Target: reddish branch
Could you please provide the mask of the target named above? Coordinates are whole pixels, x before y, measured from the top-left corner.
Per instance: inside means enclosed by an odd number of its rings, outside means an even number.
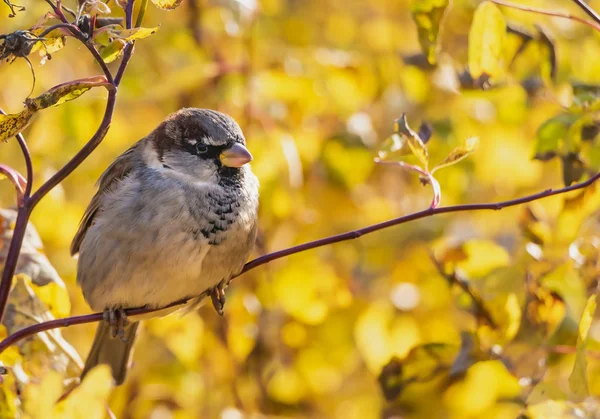
[[[308,250],[344,241],[355,239],[367,234],[401,224],[439,214],[483,210],[497,210],[530,202],[552,196],[563,194],[588,187],[600,178],[600,172],[587,180],[570,186],[558,189],[549,189],[542,192],[511,200],[494,203],[470,204],[431,208],[352,231],[313,241],[265,255],[248,262],[238,276],[268,262]],[[33,325],[20,330],[0,342],[0,353],[13,344],[24,338],[47,330],[75,325],[100,321],[103,319],[103,313],[95,313],[88,315],[76,316],[63,319],[59,319]],[[185,304],[187,300],[182,300],[160,309],[141,308],[127,309],[126,313],[130,316],[145,314],[171,307]]]
[[[48,0],[58,18],[63,22],[47,29],[44,34],[60,28],[66,29],[88,49],[105,74],[106,78],[113,88],[109,90],[104,116],[96,132],[80,151],[48,180],[32,195],[33,173],[30,154],[22,134],[16,136],[25,159],[27,171],[27,184],[25,190],[19,200],[18,205],[17,219],[8,251],[0,284],[0,321],[3,317],[19,255],[27,224],[32,211],[42,198],[70,174],[91,154],[104,138],[110,126],[116,102],[118,86],[133,52],[133,42],[127,45],[120,65],[114,78],[92,41],[85,36],[76,25],[69,23],[61,10],[60,0],[56,5]],[[129,0],[126,10],[126,28],[131,29],[133,6],[133,0]]]

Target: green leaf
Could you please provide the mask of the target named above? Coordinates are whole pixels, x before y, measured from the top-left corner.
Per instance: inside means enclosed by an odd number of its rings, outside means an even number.
[[[580,321],[578,329],[577,348],[575,363],[571,374],[569,378],[569,385],[572,392],[581,397],[589,396],[589,391],[587,377],[587,363],[585,349],[589,331],[597,305],[596,295],[592,295],[588,299]]]
[[[449,2],[448,0],[414,0],[411,5],[411,10],[412,16],[417,26],[420,45],[430,64],[436,64],[436,57],[439,45],[438,42],[438,37],[440,30],[440,24],[442,20]]]
[[[406,119],[406,114],[403,114],[399,119],[395,121],[395,131],[405,137],[406,141],[412,152],[423,165],[427,171],[428,161],[429,157],[427,148],[417,133],[410,128]]]
[[[478,147],[479,143],[478,137],[471,137],[466,140],[464,145],[456,148],[450,152],[448,156],[440,163],[433,168],[431,172],[432,173],[442,168],[450,166],[462,160],[472,153],[476,151]]]
[[[548,160],[562,153],[562,147],[571,126],[580,116],[565,113],[552,118],[543,123],[538,129],[536,135],[536,141],[533,159],[544,160]]]
[[[117,39],[109,44],[108,46],[100,50],[100,54],[106,64],[112,62],[121,56],[124,48],[126,44],[123,40]]]
[[[59,105],[77,98],[87,91],[94,87],[108,87],[112,86],[103,75],[88,78],[76,80],[58,85],[52,88],[38,97],[30,99],[26,99],[25,106],[35,112],[36,111],[50,107]]]
[[[25,108],[24,110],[16,114],[0,115],[0,141],[5,141],[14,136],[20,132],[28,126],[32,117],[34,113],[31,109]]]
[[[504,18],[497,6],[487,1],[480,4],[475,12],[469,35],[468,60],[470,73],[474,80],[485,74],[489,76],[497,76],[501,71],[501,60],[506,34],[506,26]]]
[[[182,0],[152,0],[153,4],[160,9],[167,10],[172,10],[178,7],[182,2]]]

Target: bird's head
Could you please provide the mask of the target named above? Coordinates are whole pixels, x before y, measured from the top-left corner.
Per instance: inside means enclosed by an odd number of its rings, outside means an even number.
[[[164,170],[171,170],[200,182],[217,183],[225,179],[240,176],[247,169],[247,164],[252,160],[252,156],[246,147],[244,136],[238,124],[229,116],[213,110],[194,108],[185,108],[168,116],[149,137],[159,163]]]

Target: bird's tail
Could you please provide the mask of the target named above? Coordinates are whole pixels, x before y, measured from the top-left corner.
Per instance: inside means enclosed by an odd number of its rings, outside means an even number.
[[[125,327],[124,341],[118,336],[113,338],[111,335],[110,327],[106,321],[101,321],[98,326],[92,347],[86,360],[84,368],[81,375],[81,380],[94,367],[99,364],[106,364],[110,366],[116,385],[122,384],[125,379],[134,342],[139,322],[132,322]]]

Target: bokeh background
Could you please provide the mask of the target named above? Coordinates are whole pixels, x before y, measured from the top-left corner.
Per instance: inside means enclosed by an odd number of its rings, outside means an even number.
[[[350,241],[287,257],[254,270],[234,280],[229,290],[223,319],[208,305],[185,317],[175,315],[146,322],[136,346],[134,362],[126,385],[101,393],[119,418],[223,418],[264,417],[365,419],[374,418],[514,418],[523,412],[531,417],[568,417],[580,411],[597,415],[593,394],[600,394],[596,356],[589,356],[587,393],[577,393],[567,382],[574,364],[578,321],[597,280],[597,225],[592,216],[599,200],[594,191],[585,196],[569,195],[570,207],[562,196],[500,211],[466,212],[430,217]],[[100,147],[37,207],[31,218],[45,244],[46,254],[66,284],[74,315],[90,312],[75,282],[76,263],[67,251],[80,218],[95,189],[94,182],[114,158],[152,130],[166,115],[184,106],[213,108],[230,114],[240,123],[255,159],[251,166],[261,182],[260,235],[253,257],[428,208],[432,192],[412,173],[373,164],[379,147],[394,131],[394,120],[404,112],[415,129],[425,120],[434,130],[428,145],[432,163],[438,162],[469,137],[480,137],[479,151],[462,162],[438,172],[443,205],[499,201],[563,185],[562,160],[532,160],[538,127],[573,103],[573,82],[600,83],[600,38],[591,28],[572,22],[502,8],[507,21],[535,34],[537,23],[552,37],[557,54],[556,73],[553,78],[547,45],[533,41],[511,64],[520,39],[508,36],[502,73],[487,92],[465,87],[458,78],[467,66],[468,34],[477,1],[454,0],[445,17],[437,66],[425,64],[408,0],[184,0],[180,8],[168,13],[149,6],[143,26],[161,26],[155,35],[139,41],[121,86],[111,129]],[[74,101],[40,112],[24,133],[32,153],[37,186],[63,165],[92,135],[100,121],[107,93],[102,89],[93,89]],[[44,65],[32,55],[37,82],[34,95],[68,80],[99,74],[98,67],[78,41],[71,40]],[[19,112],[32,84],[26,61],[0,65],[0,105],[6,112]],[[499,325],[500,332],[484,322],[467,294],[441,274],[432,260],[432,252],[443,263],[458,267]],[[43,1],[21,0],[28,10],[9,20],[7,7],[0,5],[0,33],[31,27],[49,9]],[[63,336],[85,358],[96,326],[84,325],[63,330]],[[0,160],[25,173],[18,147],[14,140],[0,145]],[[580,13],[570,1],[528,1],[529,5]],[[581,153],[590,168],[600,160],[593,141],[586,142]],[[13,188],[6,182],[0,184],[0,207],[14,206]],[[379,377],[387,364],[384,376],[402,387],[386,400]],[[598,348],[600,328],[592,321],[588,346]],[[43,375],[32,377],[28,387],[44,386]],[[89,417],[102,417],[107,412],[89,407]],[[123,11],[111,0],[113,16]],[[600,1],[588,2],[600,11]]]

